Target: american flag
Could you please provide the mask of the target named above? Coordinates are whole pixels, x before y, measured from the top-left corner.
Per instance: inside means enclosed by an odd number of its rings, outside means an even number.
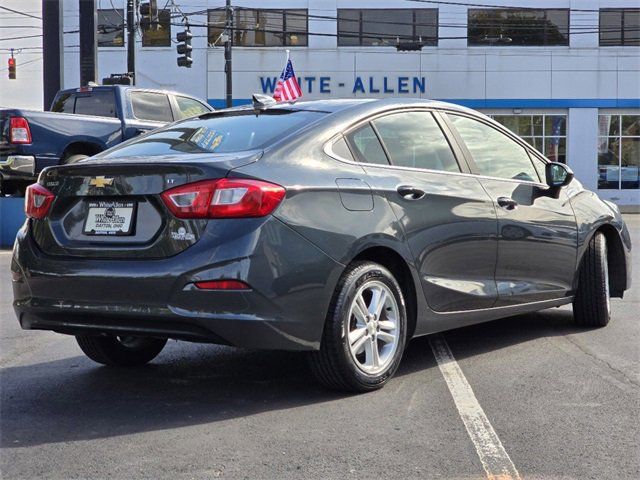
[[[277,102],[292,102],[303,95],[294,72],[291,60],[287,58],[287,63],[285,68],[282,72],[280,77],[276,85],[273,97]]]

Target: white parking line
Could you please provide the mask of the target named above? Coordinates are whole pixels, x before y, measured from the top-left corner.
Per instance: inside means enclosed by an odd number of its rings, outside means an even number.
[[[477,400],[471,387],[454,357],[445,339],[440,335],[435,335],[430,338],[430,345],[434,354],[440,370],[447,384],[456,406],[489,480],[515,480],[522,479]]]

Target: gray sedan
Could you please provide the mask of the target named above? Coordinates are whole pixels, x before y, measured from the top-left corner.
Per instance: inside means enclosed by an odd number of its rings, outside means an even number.
[[[82,350],[92,359],[106,365],[139,365],[153,360],[169,338],[253,348],[307,350],[312,370],[322,384],[340,390],[365,391],[383,387],[397,369],[407,342],[413,337],[508,316],[572,303],[577,324],[597,328],[610,322],[609,297],[621,297],[630,284],[630,236],[617,207],[584,188],[565,164],[551,162],[520,138],[480,113],[451,104],[422,100],[341,100],[268,105],[256,99],[253,106],[217,111],[169,125],[75,164],[45,169],[26,195],[27,221],[17,236],[12,264],[15,309],[22,327],[75,335]]]

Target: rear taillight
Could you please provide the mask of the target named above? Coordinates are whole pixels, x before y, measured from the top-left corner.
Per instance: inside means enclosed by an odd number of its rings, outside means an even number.
[[[24,117],[10,117],[10,143],[15,144],[28,144],[32,143],[32,139],[30,130],[28,122]]]
[[[34,183],[36,184],[29,185],[26,190],[25,201],[25,213],[28,218],[42,219],[46,216],[55,197],[53,193],[52,193],[40,184]]]
[[[270,214],[279,205],[285,194],[284,187],[274,184],[258,180],[244,179],[225,179],[209,180],[179,186],[166,191],[161,194],[162,199],[173,215],[179,218],[236,218],[261,217]]]

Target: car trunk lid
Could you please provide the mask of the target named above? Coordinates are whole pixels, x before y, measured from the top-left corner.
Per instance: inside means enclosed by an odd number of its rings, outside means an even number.
[[[163,203],[160,194],[164,191],[177,186],[207,179],[224,178],[231,169],[254,162],[261,157],[261,150],[233,154],[179,155],[109,159],[99,158],[45,170],[38,181],[56,197],[45,220],[32,220],[33,239],[46,254],[62,256],[106,258],[161,258],[175,255],[197,242],[209,219],[179,219],[174,217]]]

